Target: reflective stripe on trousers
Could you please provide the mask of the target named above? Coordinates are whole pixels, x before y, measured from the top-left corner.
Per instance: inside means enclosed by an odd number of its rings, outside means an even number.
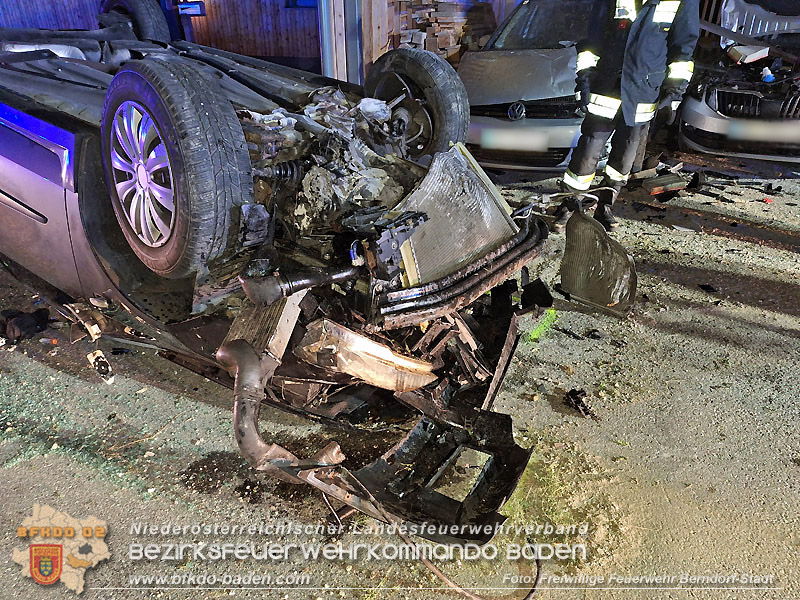
[[[563,180],[565,184],[574,189],[582,191],[588,190],[595,176],[594,172],[587,175],[577,175],[567,168]]]
[[[630,173],[624,174],[620,172],[609,164],[606,164],[604,171],[605,175],[611,180],[622,184],[626,183],[629,177]]]
[[[615,120],[610,120],[590,114],[585,118],[581,128],[581,136],[571,158],[564,182],[575,189],[584,190],[594,177],[598,162],[608,141],[611,136],[611,151],[607,162],[620,174],[629,173],[634,162],[643,125],[627,126],[620,113]],[[613,171],[607,170],[608,175]]]
[[[661,0],[653,11],[653,23],[670,24],[673,22],[677,12],[679,10],[681,2],[680,0]]]
[[[593,93],[590,94],[589,103],[587,109],[589,113],[608,119],[614,119],[621,106],[622,100],[611,97]]]

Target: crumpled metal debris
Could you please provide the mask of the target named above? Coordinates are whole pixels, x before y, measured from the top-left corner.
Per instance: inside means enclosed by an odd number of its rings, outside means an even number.
[[[86,355],[91,366],[106,383],[110,385],[114,382],[114,376],[112,368],[109,362],[101,350],[97,350]]]
[[[320,319],[310,324],[304,337],[294,350],[294,354],[299,358],[311,364],[349,374],[379,388],[403,392],[415,390],[436,381],[432,363],[399,354],[388,347],[328,319]]]
[[[340,89],[331,87],[317,89],[311,96],[310,101],[303,109],[303,114],[317,122],[325,124],[349,137],[352,133],[355,120],[350,113],[352,108],[346,96]]]
[[[287,115],[282,108],[266,115],[248,110],[239,111],[239,116],[255,168],[261,168],[268,165],[293,160],[299,157],[307,149],[307,142],[302,133],[296,130],[297,119]]]
[[[388,122],[392,115],[392,111],[385,101],[373,98],[363,98],[358,104],[357,109],[368,119],[381,123]]]

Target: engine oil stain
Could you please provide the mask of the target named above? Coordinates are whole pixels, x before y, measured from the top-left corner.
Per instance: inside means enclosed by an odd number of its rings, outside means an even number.
[[[258,504],[262,503],[264,493],[266,489],[263,483],[246,478],[240,485],[234,488],[234,491],[238,494],[241,499],[246,501],[251,504]]]
[[[210,494],[216,492],[227,482],[239,478],[245,478],[253,473],[244,460],[238,453],[217,451],[211,453],[192,463],[178,475],[180,480],[186,488],[205,494]]]

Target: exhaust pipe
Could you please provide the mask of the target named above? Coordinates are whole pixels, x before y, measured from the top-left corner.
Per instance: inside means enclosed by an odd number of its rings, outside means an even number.
[[[261,357],[245,340],[237,339],[225,344],[218,349],[215,359],[235,378],[233,419],[235,438],[240,452],[252,467],[284,481],[299,484],[305,481],[297,476],[300,471],[311,468],[337,465],[344,461],[345,457],[337,443],[333,442],[307,461],[302,461],[282,446],[275,444],[267,444],[262,438],[258,428],[258,415],[261,402],[264,398],[266,381],[272,376],[279,364],[277,360],[267,355]]]

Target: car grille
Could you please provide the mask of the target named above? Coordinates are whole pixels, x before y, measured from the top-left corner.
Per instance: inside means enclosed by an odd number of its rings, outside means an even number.
[[[782,104],[780,115],[782,119],[800,119],[800,91],[796,91],[793,93],[788,94]]]
[[[474,157],[481,163],[500,164],[512,166],[529,167],[540,167],[545,168],[558,166],[566,160],[570,152],[570,148],[558,148],[540,152],[504,150],[486,149],[471,145],[469,148]]]
[[[573,96],[566,96],[554,98],[521,102],[525,105],[526,113],[526,118],[549,119],[558,119],[575,118],[578,104]],[[471,106],[470,111],[473,116],[485,116],[509,120],[508,113],[511,102],[499,104]]]
[[[761,96],[750,93],[719,89],[716,90],[717,106],[717,111],[726,116],[733,118],[759,118],[761,115]]]
[[[761,118],[768,119],[779,119],[783,120],[800,119],[800,92],[789,93],[782,101],[765,99],[758,94],[729,90],[716,89],[717,111],[721,114],[732,118],[755,119]]]

